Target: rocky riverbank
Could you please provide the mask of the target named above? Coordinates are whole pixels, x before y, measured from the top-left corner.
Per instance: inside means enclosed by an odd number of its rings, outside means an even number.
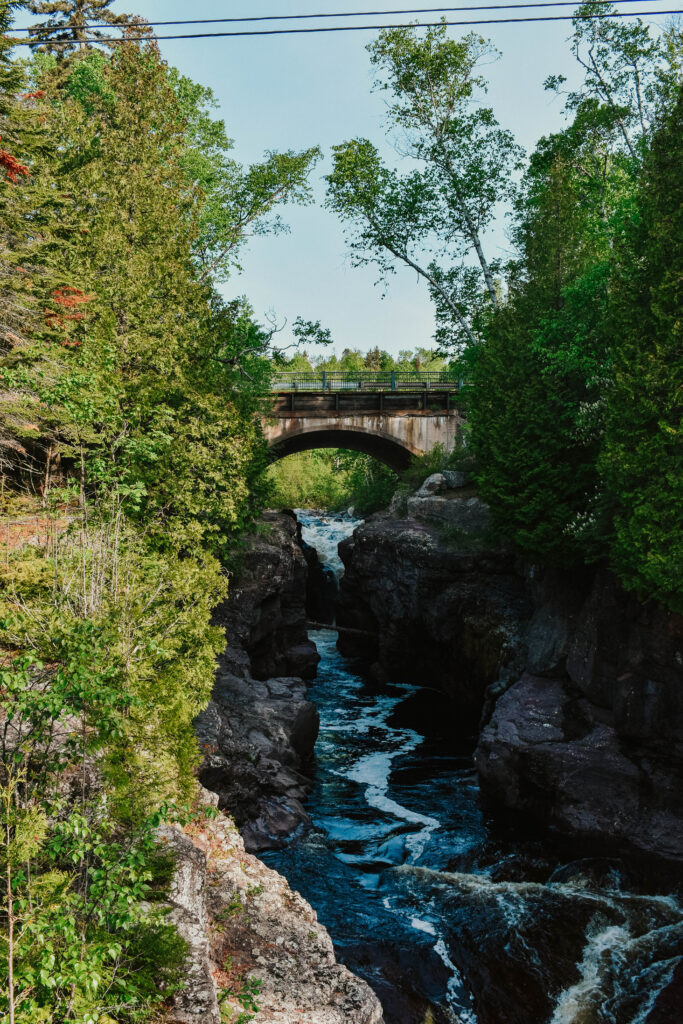
[[[204,759],[199,778],[205,787],[218,795],[220,808],[231,814],[241,831],[247,849],[253,852],[278,846],[310,822],[302,803],[309,783],[309,770],[318,729],[316,707],[306,700],[304,679],[314,676],[319,655],[307,637],[305,612],[307,565],[301,547],[298,524],[291,513],[264,513],[257,532],[246,541],[238,573],[232,583],[229,600],[216,612],[216,620],[226,629],[227,647],[219,662],[212,700],[195,724]]]
[[[382,1024],[382,1007],[369,986],[336,961],[330,936],[308,903],[278,874],[255,857],[253,852],[279,847],[311,824],[302,802],[310,785],[309,775],[318,726],[318,711],[306,698],[306,680],[314,676],[319,657],[306,632],[307,560],[302,549],[300,529],[292,513],[264,513],[255,534],[246,540],[240,566],[232,582],[230,598],[216,613],[216,620],[226,629],[227,647],[219,662],[212,700],[195,724],[204,758],[200,773],[204,801],[225,813],[199,819],[184,828],[163,827],[159,838],[173,852],[176,866],[170,898],[171,918],[188,944],[186,987],[176,999],[169,1018],[179,1024],[216,1024],[244,1013],[258,1024]]]
[[[245,850],[242,838],[232,821],[220,813],[217,818],[200,818],[183,829],[166,826],[160,830],[160,840],[175,857],[176,869],[170,897],[170,918],[188,944],[188,975],[186,989],[177,997],[168,1019],[179,1024],[217,1024],[245,1013],[257,1024],[382,1024],[382,1007],[369,986],[336,961],[331,939],[309,904],[278,874]],[[207,804],[215,803],[215,796],[204,792]]]
[[[643,606],[603,570],[574,574],[541,572],[520,564],[488,539],[486,510],[465,480],[434,477],[399,511],[375,515],[339,549],[346,568],[337,617],[343,625],[371,627],[378,635],[376,672],[407,681],[429,682],[453,697],[453,731],[479,734],[475,760],[485,792],[505,808],[528,815],[567,835],[619,844],[628,849],[678,861],[683,857],[683,618],[653,605]]]

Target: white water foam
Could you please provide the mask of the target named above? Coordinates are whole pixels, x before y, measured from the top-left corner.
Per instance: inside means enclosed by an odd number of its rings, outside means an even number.
[[[466,993],[462,976],[448,954],[447,948],[443,938],[439,938],[434,946],[434,950],[451,973],[447,985],[447,998],[449,1010],[453,1024],[477,1024],[477,1019],[473,1010],[462,1005],[461,993]]]
[[[422,920],[423,919],[412,917],[410,921],[411,928],[423,932],[436,937],[436,930],[434,926],[431,922]]]
[[[320,561],[331,569],[339,579],[343,573],[344,567],[338,553],[338,544],[349,536],[364,521],[347,513],[329,513],[304,509],[294,509],[295,513],[301,526],[303,540],[317,551]]]
[[[599,1004],[602,998],[602,978],[614,958],[620,956],[620,949],[626,945],[631,934],[625,925],[611,925],[603,928],[589,927],[587,934],[588,940],[584,949],[581,963],[579,964],[580,978],[578,982],[563,991],[558,998],[550,1024],[576,1024],[587,1019],[586,1015]]]
[[[349,769],[341,773],[346,778],[365,786],[365,799],[369,806],[409,823],[424,826],[420,831],[406,837],[406,847],[410,852],[410,861],[415,862],[423,851],[431,833],[440,827],[440,822],[436,819],[412,810],[400,804],[389,796],[388,792],[393,760],[397,757],[415,749],[421,741],[421,737],[411,730],[395,730],[385,725],[385,735],[391,739],[399,739],[403,738],[403,742],[388,751],[380,751],[363,757]]]

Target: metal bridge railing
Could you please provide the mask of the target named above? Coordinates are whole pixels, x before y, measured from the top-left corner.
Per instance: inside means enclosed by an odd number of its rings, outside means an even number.
[[[437,371],[388,371],[283,371],[275,374],[271,384],[271,391],[376,391],[419,390],[438,389],[451,391],[460,389],[462,382],[457,373],[449,370]]]

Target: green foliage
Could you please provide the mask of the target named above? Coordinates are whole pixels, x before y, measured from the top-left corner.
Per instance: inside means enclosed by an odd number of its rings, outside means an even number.
[[[272,488],[270,502],[272,506],[293,508],[302,507],[342,510],[352,507],[358,515],[367,515],[384,507],[389,503],[396,485],[396,474],[377,460],[363,453],[336,449],[325,450],[321,449],[290,456],[273,464],[268,472]]]
[[[217,104],[211,90],[193,82],[172,68],[170,79],[185,126],[180,162],[189,182],[194,187],[198,230],[192,250],[203,275],[224,281],[233,269],[239,268],[240,253],[249,234],[280,233],[288,228],[272,210],[281,203],[309,203],[311,196],[308,180],[310,172],[320,156],[319,147],[312,147],[300,152],[267,152],[264,161],[245,168],[229,156],[233,143],[227,134],[224,122],[213,118],[210,111]]]
[[[46,810],[26,800],[23,767],[6,772],[0,791],[1,813],[0,863],[7,885],[3,915],[5,927],[0,933],[0,1009],[13,1019],[31,1024],[59,1019],[135,1022],[145,1020],[178,988],[186,946],[166,920],[164,909],[148,907],[157,854],[152,819],[120,838],[114,831],[104,804],[83,804],[80,810],[64,811],[53,801]]]
[[[24,66],[12,61],[7,38],[8,5],[0,0],[0,111],[4,146],[0,162],[0,465],[3,507],[41,523],[39,544],[8,544],[0,569],[0,713],[5,724],[0,741],[0,782],[5,786],[3,871],[11,878],[12,898],[0,919],[3,956],[0,1009],[17,1021],[143,1021],[155,1016],[175,989],[184,948],[161,906],[172,866],[154,848],[155,808],[192,799],[199,756],[192,721],[208,702],[224,632],[211,624],[212,612],[228,591],[222,563],[263,504],[265,451],[259,418],[272,367],[269,357],[271,334],[256,325],[246,301],[225,302],[213,285],[226,275],[249,229],[264,230],[276,202],[307,199],[307,175],[316,154],[268,154],[264,163],[246,169],[230,162],[224,125],[210,117],[211,94],[169,70],[139,28],[111,54],[78,45],[85,15],[109,17],[107,0],[36,0],[36,13],[52,16],[39,34],[47,49]]]
[[[678,611],[683,611],[683,519],[683,434],[681,423],[683,408],[683,337],[681,321],[683,266],[683,91],[658,127],[644,169],[637,210],[616,253],[610,309],[610,327],[619,341],[615,356],[614,379],[608,395],[606,436],[599,465],[613,509],[614,527],[611,555],[620,578],[643,597],[653,596]]]
[[[236,1024],[248,1024],[260,1010],[256,1002],[262,986],[262,981],[254,977],[245,975],[237,975],[229,986],[221,991],[218,998],[222,1020]],[[234,1005],[230,1005],[227,1001],[229,999],[237,1002],[244,1009],[234,1017]],[[232,972],[232,956],[227,956],[224,966],[225,971]]]
[[[438,371],[450,368],[446,357],[436,349],[418,347],[414,350],[400,350],[397,358],[376,346],[364,353],[359,349],[344,348],[340,357],[334,353],[330,355],[321,355],[312,360],[306,351],[299,351],[289,359],[278,358],[277,367],[286,370],[357,372],[366,370],[375,371],[399,370],[404,371]],[[306,334],[301,333],[301,340],[309,340],[316,344],[327,344],[330,340],[328,331],[321,329],[319,324],[305,323]]]
[[[548,371],[536,350],[522,301],[513,308],[506,308],[497,317],[476,360],[468,414],[469,439],[477,458],[476,477],[482,498],[490,504],[493,522],[502,536],[513,541],[526,556],[556,564],[570,564],[577,556],[577,537],[584,525],[583,518],[595,483],[594,452],[574,434],[576,405],[572,392],[560,376]]]
[[[84,729],[88,739],[83,756],[101,748],[100,769],[109,779],[112,803],[124,817],[139,817],[164,799],[187,799],[192,790],[194,769],[198,758],[191,722],[209,700],[215,660],[225,641],[221,630],[209,624],[212,610],[226,592],[226,581],[217,562],[209,555],[179,557],[152,549],[118,511],[91,509],[89,523],[59,537],[52,551],[22,549],[9,559],[0,576],[6,595],[0,599],[0,644],[19,651],[4,682],[3,704],[21,725],[21,742],[27,758],[28,781],[43,786],[45,771],[65,766],[75,745],[81,748]],[[3,747],[3,758],[9,758],[12,750]]]
[[[680,429],[681,346],[679,334],[680,282],[680,97],[671,103],[676,64],[673,36],[653,41],[642,24],[586,20],[583,6],[576,18],[573,51],[587,74],[582,88],[567,98],[572,121],[564,131],[541,141],[531,159],[517,205],[515,236],[520,258],[509,268],[510,291],[504,306],[489,319],[484,346],[471,356],[473,386],[469,395],[469,440],[476,457],[478,482],[499,532],[531,559],[562,565],[598,560],[610,563],[626,586],[680,609],[681,550]]]
[[[346,507],[352,506],[357,515],[366,516],[386,507],[390,501],[397,483],[397,474],[375,458],[364,453],[341,450],[339,454],[340,467],[345,476],[349,499]]]
[[[442,444],[436,444],[431,450],[413,458],[410,466],[401,472],[399,476],[401,486],[409,492],[417,490],[428,476],[452,467],[455,453],[448,453]]]
[[[106,72],[108,64],[107,58],[99,50],[86,51],[86,52],[75,61],[66,83],[64,92],[68,96],[79,102],[88,114],[92,114],[96,108],[96,99],[101,103],[114,103],[116,99],[115,94],[108,84]]]
[[[583,0],[573,18],[574,32],[571,44],[572,53],[584,71],[584,80],[581,87],[567,95],[567,111],[577,111],[589,97],[607,108],[618,131],[619,143],[633,159],[637,157],[651,130],[658,106],[663,101],[674,99],[680,78],[680,31],[673,27],[655,38],[640,19],[628,20],[610,17],[617,12],[610,0]],[[546,83],[547,88],[560,91],[565,79],[561,76],[551,76]]]
[[[438,345],[451,348],[477,342],[490,307],[498,306],[499,290],[496,279],[500,263],[486,258],[481,236],[491,222],[497,204],[515,194],[511,173],[520,163],[521,151],[509,133],[499,127],[492,110],[479,102],[486,86],[478,68],[496,52],[485,40],[471,33],[458,41],[449,38],[447,27],[442,25],[423,32],[413,28],[384,29],[368,48],[372,63],[380,76],[375,87],[390,92],[389,119],[392,128],[401,132],[402,146],[418,166],[402,175],[384,165],[373,142],[359,137],[333,148],[334,166],[328,177],[328,206],[348,224],[348,242],[355,265],[376,264],[385,280],[401,262],[425,279],[435,304]]]
[[[113,0],[26,0],[25,5],[31,13],[38,15],[49,15],[46,21],[34,23],[29,30],[29,34],[44,52],[55,53],[61,58],[74,50],[84,46],[83,40],[95,37],[105,45],[110,37],[98,27],[93,29],[90,25],[100,26],[102,22],[113,27],[131,26],[136,20],[125,14],[117,14],[110,10]]]

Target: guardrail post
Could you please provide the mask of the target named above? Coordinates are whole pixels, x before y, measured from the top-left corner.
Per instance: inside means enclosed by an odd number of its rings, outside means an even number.
[[[326,371],[322,370],[322,386],[323,392],[326,388],[327,384],[327,376]]]
[[[394,391],[396,390],[396,377],[395,372],[393,369],[391,372],[391,390]]]

